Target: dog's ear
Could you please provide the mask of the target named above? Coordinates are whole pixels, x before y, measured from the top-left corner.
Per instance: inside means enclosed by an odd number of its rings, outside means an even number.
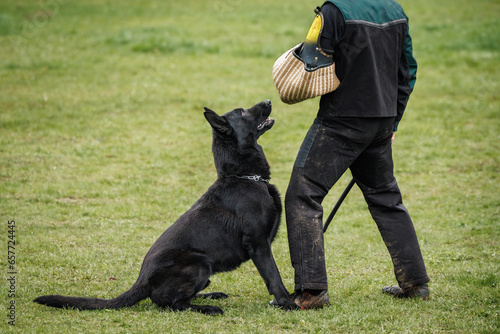
[[[212,127],[214,129],[219,132],[224,133],[229,133],[231,129],[231,128],[227,120],[217,114],[212,110],[206,107],[204,107],[205,110],[204,115],[207,120]]]

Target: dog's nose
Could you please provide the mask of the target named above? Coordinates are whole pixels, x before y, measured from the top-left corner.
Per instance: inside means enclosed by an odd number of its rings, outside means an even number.
[[[262,113],[263,116],[268,117],[270,114],[272,109],[271,102],[269,99],[266,100],[261,103],[264,105],[264,109]]]

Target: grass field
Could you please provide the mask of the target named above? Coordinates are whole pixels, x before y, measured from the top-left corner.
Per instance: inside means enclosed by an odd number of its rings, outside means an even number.
[[[322,310],[286,312],[268,307],[269,295],[253,264],[247,263],[235,271],[213,276],[210,291],[225,291],[231,298],[210,303],[223,307],[225,315],[212,318],[192,312],[177,313],[161,310],[148,300],[124,310],[85,312],[45,308],[30,302],[37,296],[50,293],[111,298],[128,289],[136,279],[143,257],[154,240],[207,189],[216,177],[211,152],[211,130],[202,115],[204,105],[222,113],[269,98],[274,102],[275,128],[260,139],[272,167],[273,182],[284,194],[298,148],[316,113],[318,99],[287,107],[279,101],[270,74],[274,60],[284,51],[303,39],[312,19],[315,4],[307,1],[149,0],[126,3],[113,0],[68,1],[64,0],[19,1],[5,0],[0,3],[0,206],[3,282],[0,286],[0,332],[39,333],[152,333],[156,332],[247,333],[301,332],[344,333],[500,333],[499,279],[500,269],[500,114],[499,91],[500,65],[500,3],[496,0],[443,0],[401,1],[410,19],[415,56],[419,64],[417,84],[394,144],[395,172],[416,227],[431,281],[431,301],[400,301],[381,294],[381,286],[395,283],[390,259],[358,188],[352,190],[326,234],[331,306]],[[293,278],[284,221],[273,249],[286,286],[292,290]],[[346,174],[323,203],[329,212],[349,178]],[[14,276],[8,261],[9,236],[15,240]],[[15,301],[15,326],[8,325],[9,304]],[[15,221],[15,233],[9,231],[9,221]]]

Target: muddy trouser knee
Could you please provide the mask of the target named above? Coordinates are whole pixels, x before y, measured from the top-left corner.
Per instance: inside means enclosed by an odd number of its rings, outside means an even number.
[[[285,199],[285,207],[287,223],[287,229],[292,265],[295,270],[295,291],[301,291],[305,289],[320,290],[327,290],[328,286],[325,262],[324,243],[322,229],[322,209],[320,204],[312,198],[317,196],[321,197],[322,190],[316,188],[318,195],[314,195],[314,191],[307,191],[316,186],[309,184],[307,187],[308,182],[304,170],[299,168],[293,170],[291,179]],[[299,193],[306,194],[298,196]]]

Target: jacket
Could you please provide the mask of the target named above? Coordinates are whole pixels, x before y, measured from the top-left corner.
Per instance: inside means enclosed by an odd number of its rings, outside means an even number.
[[[417,63],[413,56],[411,38],[409,32],[408,19],[400,5],[392,0],[330,0],[323,5],[321,11],[324,17],[324,26],[321,38],[321,49],[332,51],[336,66],[336,72],[341,84],[335,91],[321,97],[318,117],[324,118],[341,117],[395,117],[395,132],[402,117],[416,80]]]

